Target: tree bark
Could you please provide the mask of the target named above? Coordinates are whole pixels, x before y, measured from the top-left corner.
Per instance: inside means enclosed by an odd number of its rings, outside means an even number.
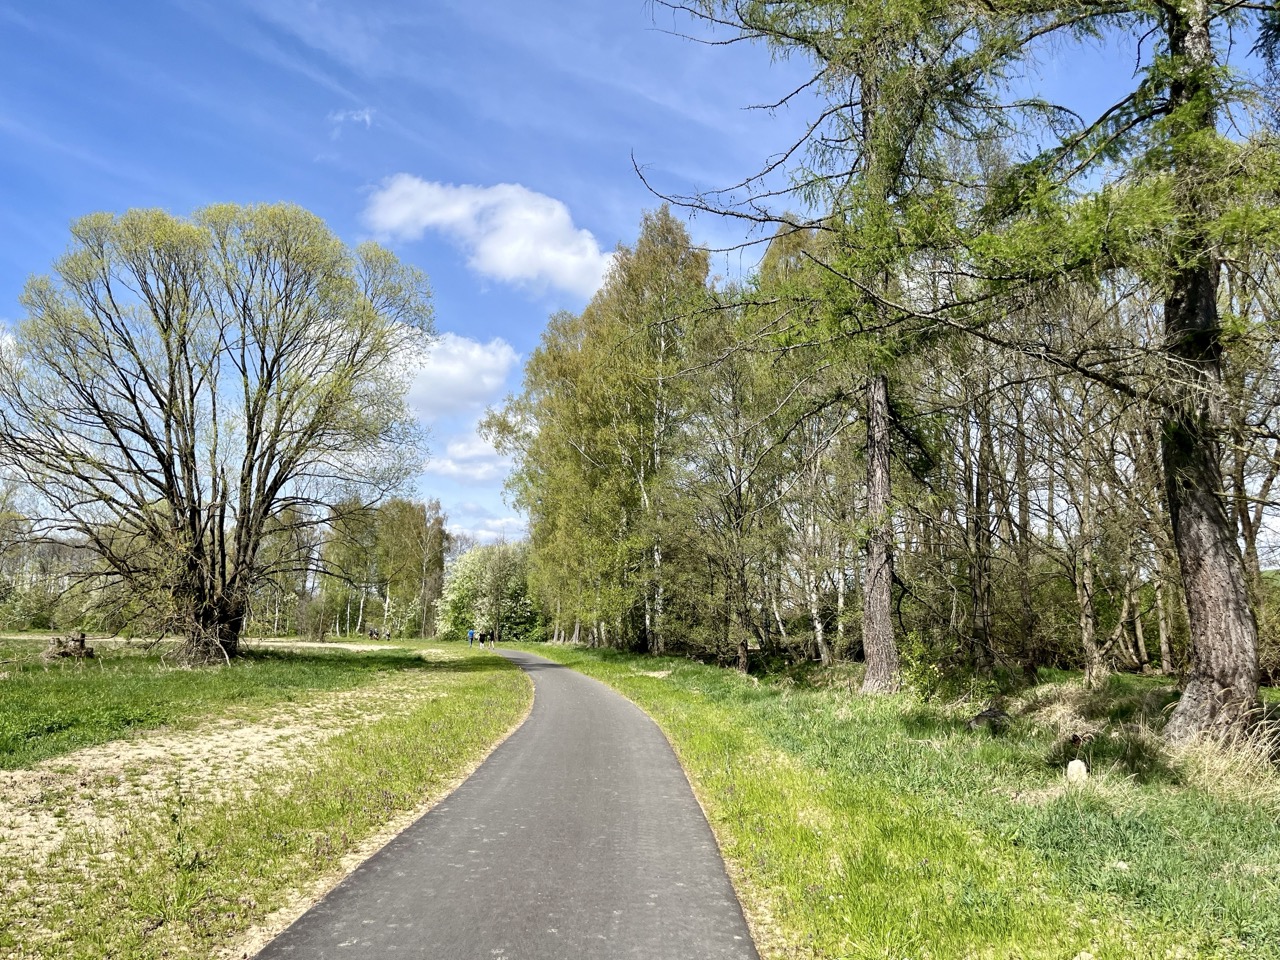
[[[1223,500],[1223,480],[1216,446],[1212,400],[1221,392],[1221,332],[1217,304],[1219,267],[1212,242],[1202,225],[1208,217],[1198,184],[1203,180],[1202,139],[1216,130],[1212,74],[1215,64],[1207,0],[1188,0],[1166,9],[1169,52],[1175,66],[1168,92],[1172,123],[1172,171],[1179,186],[1182,209],[1176,267],[1163,308],[1170,381],[1176,395],[1165,414],[1161,446],[1173,538],[1181,566],[1190,628],[1191,664],[1185,690],[1166,727],[1166,740],[1179,743],[1210,732],[1235,733],[1247,727],[1259,708],[1259,672],[1256,623],[1246,589],[1246,571]]]
[[[892,585],[892,536],[889,416],[886,375],[881,373],[870,378],[867,388],[867,470],[869,535],[864,593],[863,640],[866,658],[866,672],[862,688],[863,693],[889,693],[900,689],[899,659],[891,621]]]

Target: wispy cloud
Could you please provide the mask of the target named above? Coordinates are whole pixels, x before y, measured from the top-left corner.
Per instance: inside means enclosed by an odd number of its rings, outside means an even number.
[[[326,118],[331,127],[330,135],[333,140],[340,137],[343,127],[348,124],[363,124],[366,129],[371,129],[375,112],[373,108],[367,106],[359,109],[343,110],[330,112]]]
[[[480,274],[500,281],[538,288],[549,286],[586,298],[597,290],[612,260],[612,254],[603,252],[590,231],[576,227],[565,203],[517,184],[486,186],[444,184],[401,173],[388,178],[371,196],[363,215],[366,225],[381,237],[406,240],[420,239],[427,230],[438,231],[467,252],[469,266]]]
[[[446,331],[434,344],[416,376],[409,395],[410,406],[423,418],[429,420],[444,415],[476,411],[499,399],[511,370],[519,363],[519,357],[512,346],[500,337],[484,343]]]

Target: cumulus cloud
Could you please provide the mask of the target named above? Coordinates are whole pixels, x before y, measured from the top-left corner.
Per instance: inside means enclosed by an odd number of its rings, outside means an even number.
[[[494,338],[485,344],[447,331],[433,345],[415,378],[409,394],[410,405],[423,419],[433,419],[442,415],[476,411],[499,399],[510,371],[518,364],[519,358],[512,346],[501,338]]]
[[[510,468],[510,461],[496,452],[491,445],[475,434],[471,434],[454,438],[447,442],[443,454],[434,455],[424,467],[424,472],[473,484],[485,484],[503,479]]]
[[[428,229],[441,233],[466,251],[470,267],[483,275],[501,281],[539,288],[550,286],[586,298],[597,290],[613,257],[603,251],[590,231],[576,227],[565,203],[517,184],[487,186],[441,184],[402,173],[389,177],[371,196],[363,215],[368,228],[383,237],[407,240],[419,239]]]

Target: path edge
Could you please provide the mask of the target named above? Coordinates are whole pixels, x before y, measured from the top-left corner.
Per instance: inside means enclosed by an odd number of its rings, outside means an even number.
[[[272,941],[279,936],[360,867],[437,806],[450,798],[476,771],[489,757],[522,727],[532,713],[536,700],[536,685],[528,672],[515,665],[520,674],[529,682],[531,694],[527,708],[504,734],[492,743],[489,748],[457,776],[444,784],[440,792],[430,795],[418,806],[391,819],[381,828],[368,836],[341,859],[335,868],[317,878],[306,888],[298,891],[298,898],[285,907],[280,908],[249,928],[233,942],[216,950],[213,955],[223,960],[248,960],[255,957]]]

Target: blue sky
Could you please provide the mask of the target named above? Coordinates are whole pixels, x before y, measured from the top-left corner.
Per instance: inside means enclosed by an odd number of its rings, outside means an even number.
[[[27,276],[45,271],[66,246],[69,221],[91,211],[156,206],[184,214],[211,202],[295,202],[321,215],[348,243],[377,237],[431,276],[441,342],[411,392],[416,411],[433,430],[433,455],[418,485],[420,495],[440,498],[455,528],[486,538],[519,534],[523,522],[500,499],[505,466],[473,433],[483,409],[519,387],[520,369],[552,312],[584,306],[617,244],[634,240],[642,212],[658,204],[632,170],[633,155],[657,185],[678,194],[734,183],[800,130],[809,107],[770,114],[743,107],[776,99],[802,75],[798,66],[771,64],[768,50],[744,44],[712,47],[671,35],[672,17],[642,0],[168,0],[24,0],[0,0],[0,266],[0,322],[18,320],[18,294]],[[1049,59],[1044,78],[1103,102],[1107,73],[1132,55],[1105,49],[1088,58]],[[701,216],[689,225],[695,241],[725,247],[743,239],[741,228]],[[745,253],[713,260],[714,271],[733,274],[751,266]]]
[[[211,202],[295,202],[317,213],[347,242],[379,238],[431,276],[441,343],[411,393],[416,408],[433,431],[433,457],[418,486],[421,495],[440,497],[455,526],[483,537],[518,533],[522,523],[501,501],[504,465],[473,433],[483,409],[519,387],[520,368],[553,311],[584,306],[616,244],[633,240],[643,211],[658,204],[632,171],[632,153],[665,188],[682,191],[728,182],[758,161],[762,136],[794,129],[803,117],[769,117],[741,109],[777,91],[764,49],[708,48],[664,33],[672,25],[641,0],[560,0],[555,3],[358,0],[176,0],[172,2],[0,1],[0,130],[0,321],[19,319],[18,293],[29,274],[45,272],[68,244],[67,224],[90,211],[156,206],[184,214]],[[717,245],[739,239],[730,227],[705,221],[693,225],[698,240]]]

